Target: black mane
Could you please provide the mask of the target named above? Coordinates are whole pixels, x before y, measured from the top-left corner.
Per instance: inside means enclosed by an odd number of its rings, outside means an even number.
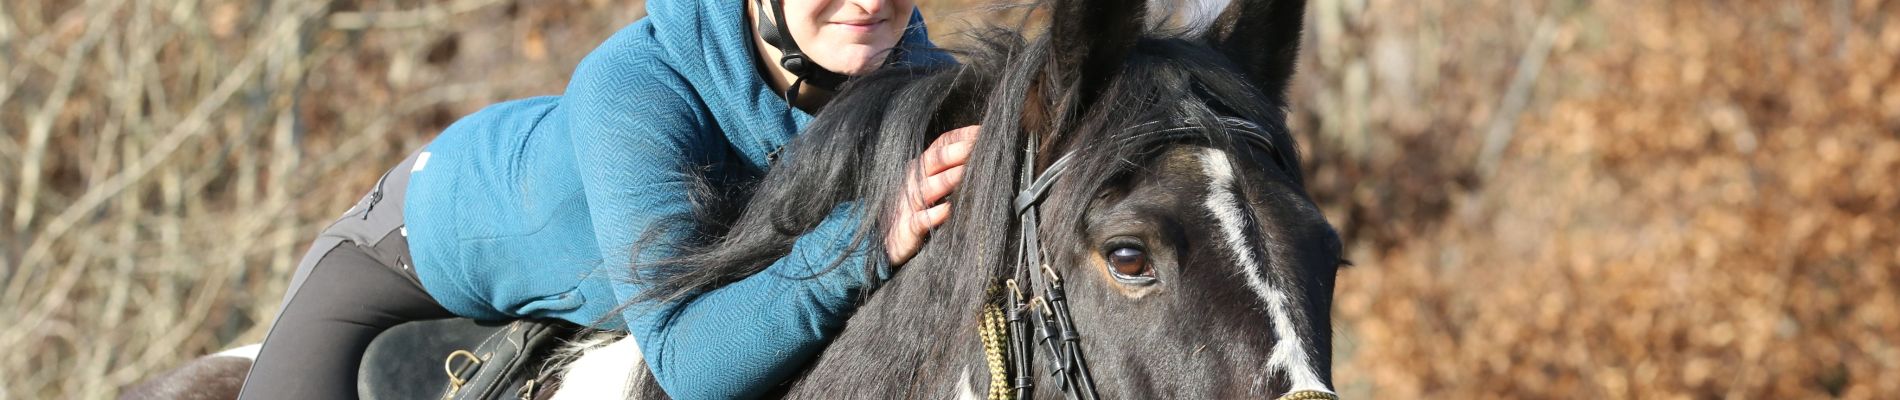
[[[1281,157],[1297,168],[1298,155],[1284,124],[1284,95],[1260,90],[1222,54],[1195,38],[1141,37],[1089,108],[1077,107],[1073,89],[1039,77],[1050,47],[1045,38],[1029,39],[1012,29],[988,28],[966,34],[973,47],[941,50],[957,56],[961,64],[892,65],[851,81],[802,134],[788,144],[769,173],[753,180],[706,177],[690,222],[696,239],[670,250],[674,257],[635,268],[648,290],[637,302],[677,300],[754,275],[785,255],[799,236],[815,227],[840,204],[856,201],[860,222],[852,249],[874,255],[861,265],[832,264],[831,268],[878,268],[883,262],[882,233],[909,164],[942,132],[967,125],[983,125],[963,182],[951,197],[953,216],[932,235],[929,245],[895,276],[931,288],[931,297],[896,301],[940,304],[971,313],[985,301],[984,292],[1016,257],[1011,199],[1018,188],[1023,149],[1033,132],[1043,145],[1035,162],[1043,166],[1068,151],[1080,158],[1069,176],[1092,178],[1067,180],[1055,189],[1094,193],[1141,167],[1154,150],[1119,146],[1113,136],[1136,124],[1165,119],[1211,120],[1215,115],[1241,117],[1266,127],[1278,155],[1258,154],[1234,143],[1220,130],[1205,131],[1207,144],[1258,157]],[[1073,226],[1084,204],[1051,204],[1059,212],[1047,223],[1059,231]],[[738,190],[717,190],[714,183],[739,186]],[[1298,171],[1285,171],[1296,184],[1300,179]],[[919,318],[940,318],[924,311]],[[1091,196],[1072,196],[1080,203]]]

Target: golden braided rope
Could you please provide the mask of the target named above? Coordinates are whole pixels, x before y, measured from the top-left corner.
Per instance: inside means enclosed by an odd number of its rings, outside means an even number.
[[[985,305],[979,331],[985,350],[990,376],[989,400],[1009,400],[1011,395],[1007,381],[1007,367],[1005,357],[1005,341],[1008,336],[1007,328],[1001,308],[993,303]]]
[[[1340,397],[1335,394],[1321,391],[1307,390],[1302,390],[1286,394],[1276,400],[1340,400]]]

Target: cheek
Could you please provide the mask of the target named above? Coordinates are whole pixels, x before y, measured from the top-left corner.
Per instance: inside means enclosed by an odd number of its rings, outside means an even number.
[[[815,40],[826,17],[825,9],[828,5],[828,1],[822,0],[784,0],[784,11],[787,17],[786,22],[794,40],[798,41],[801,45]],[[761,6],[771,7],[771,0],[742,0],[746,1],[759,1]]]

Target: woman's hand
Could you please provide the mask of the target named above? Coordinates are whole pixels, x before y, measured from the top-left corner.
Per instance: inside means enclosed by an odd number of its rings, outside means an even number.
[[[894,268],[903,265],[919,251],[930,231],[947,220],[950,214],[950,203],[939,204],[961,181],[978,132],[979,126],[969,126],[947,132],[939,136],[908,169],[903,196],[893,219],[894,223],[885,237],[885,247],[889,264]]]

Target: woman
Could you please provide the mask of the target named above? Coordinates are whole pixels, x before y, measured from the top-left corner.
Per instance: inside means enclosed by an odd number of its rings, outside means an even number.
[[[404,321],[462,316],[482,319],[551,318],[631,332],[663,390],[677,399],[746,398],[789,377],[835,333],[852,310],[854,294],[888,276],[890,269],[826,268],[842,257],[864,261],[850,243],[859,220],[846,205],[797,241],[790,254],[757,275],[677,301],[620,308],[643,293],[628,276],[632,266],[667,256],[666,246],[634,245],[683,241],[686,233],[659,227],[692,211],[688,194],[696,176],[756,175],[767,167],[776,151],[807,123],[842,76],[865,73],[891,62],[946,62],[929,44],[912,0],[650,0],[647,17],[615,34],[580,63],[564,95],[498,103],[457,121],[429,145],[388,172],[368,195],[319,237],[299,267],[281,311],[249,375],[241,399],[352,398],[359,357],[375,334]],[[897,267],[914,255],[928,230],[946,219],[949,206],[935,204],[958,182],[975,130],[967,127],[944,135],[915,166],[922,169],[905,188],[912,196],[883,242],[885,265]]]

